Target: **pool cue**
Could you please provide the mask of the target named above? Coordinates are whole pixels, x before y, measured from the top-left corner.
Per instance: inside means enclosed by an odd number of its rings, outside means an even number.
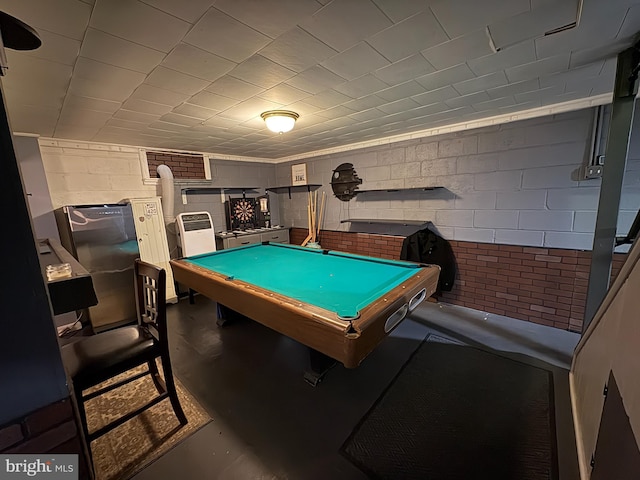
[[[311,198],[309,194],[308,199],[308,206],[307,210],[308,216],[308,224],[309,234],[302,243],[301,246],[306,246],[306,244],[310,241],[312,237],[311,232],[311,205],[310,200]]]
[[[323,190],[321,204],[318,220],[317,227],[317,235],[319,238],[319,234],[322,222],[324,212],[325,204],[325,193]]]
[[[316,241],[316,232],[317,210],[317,192],[315,192],[315,195],[311,193],[312,205],[312,216],[311,231],[312,239],[311,241],[315,243]]]

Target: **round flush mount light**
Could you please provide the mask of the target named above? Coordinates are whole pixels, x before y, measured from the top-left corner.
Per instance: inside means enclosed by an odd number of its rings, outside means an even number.
[[[265,122],[268,129],[275,133],[279,133],[280,134],[288,132],[292,130],[299,115],[295,112],[283,110],[274,110],[270,111],[262,112],[261,116]]]

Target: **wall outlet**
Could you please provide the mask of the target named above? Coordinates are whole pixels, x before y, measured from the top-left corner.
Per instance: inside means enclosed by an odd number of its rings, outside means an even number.
[[[592,178],[597,178],[602,176],[603,172],[603,166],[601,165],[589,165],[591,166],[587,166],[585,173],[585,178],[589,179]]]

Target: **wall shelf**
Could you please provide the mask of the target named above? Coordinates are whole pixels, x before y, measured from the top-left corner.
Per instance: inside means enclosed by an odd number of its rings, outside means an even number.
[[[182,203],[187,205],[187,195],[192,194],[221,194],[221,198],[224,203],[224,195],[227,193],[242,193],[243,195],[247,192],[251,192],[253,193],[261,187],[192,187],[188,188],[181,188]]]
[[[355,223],[378,224],[396,225],[407,226],[418,226],[425,225],[431,223],[431,221],[425,220],[396,220],[388,219],[390,220],[380,219],[346,219],[339,222],[342,223]]]
[[[356,195],[362,193],[382,193],[405,192],[411,192],[428,191],[445,188],[440,186],[435,186],[433,187],[422,187],[400,188],[391,188],[369,189],[365,189],[361,190],[357,189],[354,192]]]
[[[307,184],[303,185],[288,185],[284,186],[270,187],[266,188],[266,190],[277,194],[281,193],[288,192],[289,199],[291,199],[291,194],[292,190],[300,190],[305,189],[309,192],[316,189],[321,187],[323,185],[317,184]]]

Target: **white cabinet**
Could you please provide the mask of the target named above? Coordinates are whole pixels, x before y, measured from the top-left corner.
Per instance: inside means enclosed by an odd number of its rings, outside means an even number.
[[[275,243],[289,243],[289,233],[288,229],[284,229],[280,230],[277,230],[261,233],[261,242],[267,241]]]
[[[255,244],[267,241],[274,243],[289,243],[289,228],[275,228],[264,231],[253,233],[223,234],[225,233],[216,234],[216,243],[217,249],[225,249]]]

